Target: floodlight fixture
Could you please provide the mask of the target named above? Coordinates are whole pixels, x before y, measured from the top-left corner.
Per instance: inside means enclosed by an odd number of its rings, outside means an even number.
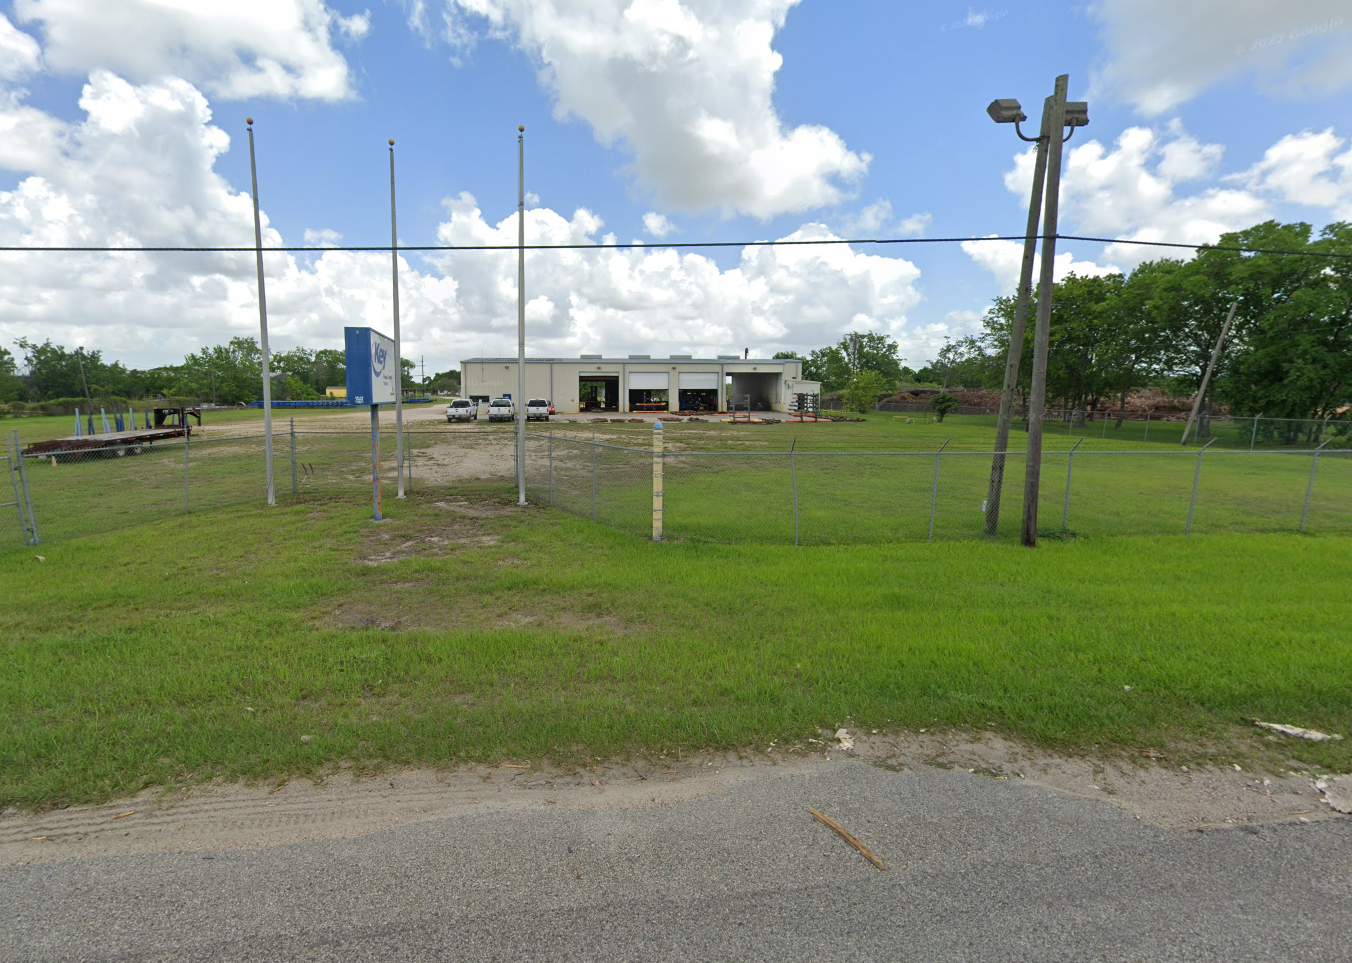
[[[1085,126],[1089,125],[1088,107],[1087,102],[1066,102],[1064,110],[1064,126],[1072,128]]]
[[[1017,99],[998,99],[991,102],[987,109],[988,114],[995,123],[1017,123],[1027,119]]]

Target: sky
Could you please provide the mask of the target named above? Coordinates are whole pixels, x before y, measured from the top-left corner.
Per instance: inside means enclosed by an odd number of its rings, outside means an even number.
[[[254,243],[246,116],[253,117],[265,245],[377,245],[390,243],[389,145],[394,137],[400,244],[513,244],[517,241],[517,127],[524,124],[527,243],[644,242],[632,250],[530,252],[525,286],[528,356],[809,352],[857,329],[887,333],[914,368],[931,359],[944,342],[978,330],[983,310],[1015,285],[1021,245],[1013,241],[691,249],[662,248],[662,242],[875,237],[923,239],[1022,234],[1033,158],[1010,126],[992,124],[984,109],[992,98],[1017,97],[1032,118],[1060,72],[1070,75],[1070,99],[1088,100],[1091,122],[1066,144],[1060,233],[1200,244],[1270,218],[1323,224],[1352,218],[1352,15],[1346,0],[1106,0],[998,5],[846,0],[0,0],[0,245],[248,246]],[[0,252],[0,346],[22,338],[97,349],[136,368],[177,362],[189,351],[260,331],[253,254]],[[408,252],[399,264],[403,353],[439,372],[470,356],[516,354],[516,252]],[[269,334],[273,349],[340,347],[345,324],[392,331],[391,256],[332,251],[265,254]],[[1061,241],[1057,274],[1129,271],[1159,249]]]

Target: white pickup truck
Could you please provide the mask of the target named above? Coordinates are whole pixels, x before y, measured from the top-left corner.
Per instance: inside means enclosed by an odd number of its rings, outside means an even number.
[[[526,404],[526,420],[541,420],[548,421],[551,413],[551,405],[547,399],[529,399]]]
[[[446,411],[447,422],[466,421],[478,421],[478,403],[469,399],[460,398],[452,400]]]
[[[491,401],[488,408],[488,421],[510,421],[514,419],[515,413],[513,402],[506,398],[499,398]]]

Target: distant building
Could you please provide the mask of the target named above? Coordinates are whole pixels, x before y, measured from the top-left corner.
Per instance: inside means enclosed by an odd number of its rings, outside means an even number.
[[[327,386],[325,393],[326,398],[341,400],[346,400],[346,385],[342,386]]]
[[[579,358],[527,358],[524,399],[548,398],[560,414],[584,411],[636,412],[667,411],[729,411],[731,406],[761,411],[786,411],[797,394],[820,395],[820,383],[802,380],[802,361],[794,359],[753,359],[730,355],[706,360],[680,355],[662,359],[639,354],[617,359],[585,354]],[[464,396],[481,402],[517,393],[516,358],[473,358],[461,361]]]

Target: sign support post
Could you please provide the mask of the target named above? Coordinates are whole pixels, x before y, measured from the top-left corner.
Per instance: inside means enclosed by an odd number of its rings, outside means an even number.
[[[379,469],[379,408],[378,404],[370,405],[371,420],[372,467],[373,489],[373,520],[382,521]]]

